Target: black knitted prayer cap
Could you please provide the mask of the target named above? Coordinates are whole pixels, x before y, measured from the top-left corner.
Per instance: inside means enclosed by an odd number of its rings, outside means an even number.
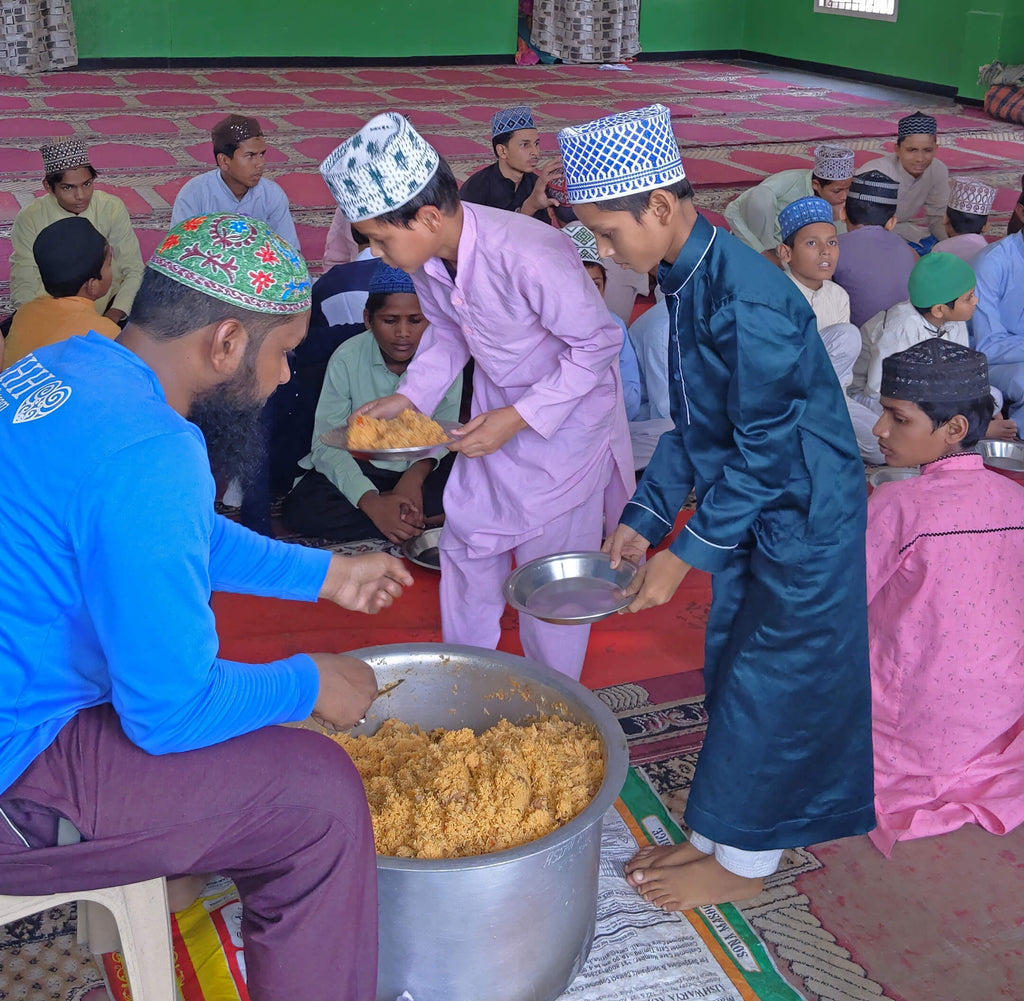
[[[985,354],[936,336],[883,359],[880,396],[918,403],[958,402],[983,398],[989,391],[989,373]]]

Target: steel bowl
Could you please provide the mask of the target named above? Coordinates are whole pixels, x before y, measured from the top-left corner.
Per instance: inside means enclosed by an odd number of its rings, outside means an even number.
[[[433,445],[371,450],[349,448],[347,424],[322,433],[320,439],[323,444],[348,451],[354,458],[366,460],[399,461],[411,462],[435,456],[446,450],[447,446],[454,441],[451,431],[462,426],[459,422],[442,420],[437,422],[449,436],[447,442]]]
[[[403,555],[412,562],[424,568],[440,572],[440,559],[438,545],[443,527],[440,526],[426,529],[419,535],[406,540],[402,547]]]
[[[472,727],[478,734],[504,718],[517,723],[542,713],[596,726],[602,739],[606,776],[595,798],[577,817],[551,834],[516,848],[468,858],[432,860],[378,856],[379,938],[378,1001],[392,1001],[406,990],[419,1001],[553,1001],[566,990],[587,959],[595,931],[602,818],[619,796],[628,768],[628,753],[622,729],[608,707],[582,685],[536,662],[506,653],[442,644],[398,644],[351,651],[375,670],[380,687],[405,679],[370,707],[365,723],[351,731],[354,735],[373,733],[386,718],[397,718],[425,729]]]
[[[909,479],[920,475],[920,467],[916,466],[908,467],[884,466],[869,473],[868,480],[872,487],[876,488],[885,483]]]
[[[996,439],[983,439],[979,444],[979,449],[985,465],[994,471],[1019,481],[1024,481],[1024,442]]]
[[[615,570],[610,569],[610,555],[599,552],[572,552],[541,557],[516,568],[504,582],[504,594],[507,602],[518,611],[555,624],[583,624],[599,621],[627,607],[634,598],[623,594],[639,570],[636,564],[624,559]]]

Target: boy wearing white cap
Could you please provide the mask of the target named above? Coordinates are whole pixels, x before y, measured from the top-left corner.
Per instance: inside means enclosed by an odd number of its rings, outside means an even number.
[[[602,539],[602,517],[614,525],[635,482],[617,361],[623,337],[570,242],[561,233],[512,212],[461,202],[451,169],[401,115],[388,112],[373,119],[325,160],[320,170],[346,216],[369,238],[374,254],[411,275],[429,326],[396,394],[362,407],[359,412],[389,419],[411,405],[430,414],[469,359],[474,358],[472,416],[452,450],[459,452],[443,496],[447,522],[440,541],[442,631],[445,642],[496,648],[504,602],[501,585],[514,557],[519,564],[559,551],[597,549]],[[526,655],[576,678],[581,672],[589,631],[587,626],[554,626],[524,615],[519,625]]]
[[[877,170],[896,180],[899,185],[895,233],[907,241],[916,252],[926,255],[935,244],[946,236],[944,220],[949,193],[949,180],[947,167],[935,157],[938,147],[936,118],[918,111],[899,120],[895,151],[867,163],[861,168],[862,172]],[[926,218],[926,226],[914,221],[924,211]]]
[[[968,178],[955,178],[952,183],[945,219],[946,238],[936,244],[934,251],[953,254],[970,264],[979,253],[989,245],[983,234],[988,231],[988,218],[998,189],[976,180]]]
[[[755,187],[744,192],[726,206],[724,214],[732,233],[741,241],[779,264],[777,248],[781,240],[777,216],[786,206],[799,199],[816,195],[826,200],[833,207],[833,216],[839,232],[845,232],[843,208],[854,170],[854,152],[839,145],[823,144],[814,149],[814,165],[810,170],[801,168],[779,172],[766,178]]]
[[[496,159],[494,163],[477,171],[464,182],[459,192],[460,198],[465,201],[533,216],[542,222],[550,222],[548,208],[560,204],[547,194],[547,184],[562,172],[558,160],[549,162],[538,170],[541,155],[539,136],[530,107],[517,106],[496,111],[491,120],[491,140]]]
[[[697,214],[666,108],[656,105],[564,130],[559,134],[570,200],[579,218],[595,233],[600,251],[642,272],[657,264],[670,315],[669,369],[675,429],[663,436],[618,527],[605,545],[615,563],[622,555],[639,560],[669,533],[691,488],[696,488],[697,509],[668,549],[652,556],[635,579],[632,612],[668,602],[692,565],[714,574],[704,667],[709,725],[685,811],[692,835],[687,845],[642,849],[627,866],[628,878],[649,901],[670,911],[755,896],[787,847],[866,832],[873,823],[864,565],[865,483],[853,431],[810,308],[790,280],[763,258]]]

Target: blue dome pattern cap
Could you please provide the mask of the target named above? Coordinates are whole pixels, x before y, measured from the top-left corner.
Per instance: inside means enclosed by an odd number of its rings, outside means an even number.
[[[525,129],[534,129],[535,125],[531,108],[527,106],[516,106],[498,111],[491,117],[491,131],[492,137]]]
[[[368,289],[368,294],[416,293],[412,278],[403,270],[392,267],[380,260],[370,278]]]
[[[578,126],[570,126],[557,133],[562,155],[569,203],[596,202],[661,188],[685,179],[685,171],[672,129],[670,110],[661,103],[606,117]]]
[[[420,193],[432,179],[439,163],[438,152],[420,136],[405,117],[395,112],[385,112],[371,119],[354,135],[333,150],[320,165],[320,172],[348,222],[361,222],[398,209]]]
[[[783,243],[802,227],[815,223],[825,223],[834,224],[832,204],[821,198],[816,196],[810,196],[798,200],[785,207],[779,215],[779,221]]]

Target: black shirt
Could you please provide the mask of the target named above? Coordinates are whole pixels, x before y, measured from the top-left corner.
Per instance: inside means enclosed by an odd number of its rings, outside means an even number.
[[[531,172],[524,173],[517,186],[500,172],[499,163],[495,162],[471,175],[460,188],[460,198],[464,201],[510,211],[519,210],[532,193],[537,181],[537,175]],[[534,218],[546,223],[550,223],[550,216],[545,208],[534,214]]]

